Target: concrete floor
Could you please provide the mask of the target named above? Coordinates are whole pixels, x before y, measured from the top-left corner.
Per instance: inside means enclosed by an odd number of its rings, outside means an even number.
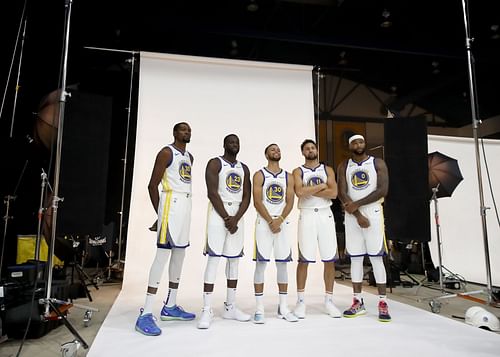
[[[432,284],[431,288],[423,286],[404,287],[400,286],[394,288],[388,295],[390,299],[426,310],[431,311],[429,304],[431,300],[438,301],[441,305],[438,314],[460,321],[464,321],[453,316],[464,317],[466,311],[470,306],[481,305],[496,315],[500,316],[500,309],[489,306],[485,306],[473,301],[460,297],[456,297],[441,299],[434,299],[442,295],[439,289],[439,284]],[[80,299],[73,301],[79,304],[98,308],[99,312],[94,313],[89,326],[85,328],[83,320],[85,310],[73,306],[69,311],[68,319],[90,346],[121,288],[119,284],[110,285],[102,284],[99,290],[89,286],[94,302],[89,303],[87,299]],[[61,345],[75,339],[65,326],[61,325],[39,339],[26,339],[20,356],[35,356],[40,357],[61,356]],[[16,356],[20,344],[20,340],[10,340],[0,344],[0,356]],[[479,285],[468,284],[467,291],[475,291],[483,288]],[[364,291],[376,294],[376,288],[365,284]],[[350,286],[350,280],[337,279],[337,283]],[[88,351],[80,347],[77,356],[86,356]],[[414,278],[420,281],[425,278],[415,274]],[[484,295],[475,295],[472,297],[485,299]],[[406,277],[402,276],[402,280],[410,280]],[[458,292],[453,290],[449,291]]]

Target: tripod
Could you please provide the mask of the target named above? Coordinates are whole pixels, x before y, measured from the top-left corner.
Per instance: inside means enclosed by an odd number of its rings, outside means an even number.
[[[443,271],[445,270],[450,273],[452,277],[457,277],[457,275],[453,273],[442,265],[442,251],[441,228],[439,216],[439,209],[438,204],[437,193],[439,189],[439,183],[436,187],[432,188],[433,195],[431,199],[434,203],[434,212],[435,221],[439,263],[438,267],[439,277],[439,291],[444,295],[429,298],[429,305],[433,313],[439,313],[442,305],[440,301],[442,299],[450,298],[460,296],[465,296],[482,293],[482,290],[466,292],[455,294],[449,292],[444,289],[444,275]]]
[[[388,244],[389,250],[386,260],[386,264],[388,267],[388,275],[389,281],[393,282],[393,271],[397,270],[401,274],[410,280],[400,280],[402,286],[405,287],[421,286],[426,278],[419,279],[415,277],[408,271],[409,266],[404,263],[404,257],[408,258],[411,254],[403,255],[402,250],[403,249],[399,249],[399,265],[396,261],[393,254],[393,244]],[[405,244],[404,249],[408,250],[412,248],[414,244],[413,241]],[[422,267],[425,271],[424,265],[425,266],[424,258],[422,252],[421,256],[422,260]],[[423,252],[423,247],[421,244],[421,249]],[[392,283],[390,287],[392,293]],[[398,243],[403,244],[402,241]]]
[[[90,277],[84,270],[82,266],[78,263],[77,259],[77,255],[75,250],[79,245],[81,243],[72,239],[73,243],[72,242],[73,250],[73,261],[70,263],[71,267],[71,286],[74,286],[74,276],[76,271],[80,285],[84,289],[85,295],[91,303],[93,301],[92,297],[88,288],[88,285],[93,285],[98,291],[99,287]],[[87,284],[87,281],[90,281],[90,284]]]

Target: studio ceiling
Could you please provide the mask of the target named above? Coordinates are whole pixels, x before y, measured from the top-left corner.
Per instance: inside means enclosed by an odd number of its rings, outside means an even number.
[[[98,60],[85,46],[130,50],[141,50],[193,55],[305,64],[321,67],[326,73],[354,80],[395,95],[393,105],[397,111],[410,102],[445,119],[444,126],[459,127],[470,123],[470,111],[464,24],[462,2],[458,0],[432,1],[318,0],[256,1],[242,0],[206,1],[173,0],[160,2],[145,1],[130,3],[115,1],[74,0],[72,8],[70,46],[70,80],[78,81],[85,66],[102,66],[116,71],[116,57],[100,56]],[[486,119],[500,114],[497,85],[500,81],[500,15],[496,1],[470,1],[469,16],[477,80],[476,84],[480,118]],[[64,20],[64,2],[60,0],[48,5],[28,0],[28,21],[25,45],[25,81],[35,83],[35,76],[44,82],[36,85],[49,87],[52,79],[42,79],[49,73],[57,73],[61,57],[62,27]],[[18,1],[14,10],[2,11],[2,18],[10,30],[4,33],[5,53],[11,53],[17,30],[23,3]],[[5,55],[2,62],[0,78],[5,78],[9,56]],[[390,22],[389,26],[381,26],[384,20]]]

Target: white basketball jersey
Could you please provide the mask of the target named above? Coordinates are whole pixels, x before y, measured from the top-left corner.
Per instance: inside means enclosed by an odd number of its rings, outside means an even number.
[[[173,145],[166,145],[172,151],[172,160],[166,169],[162,179],[162,183],[163,191],[167,192],[170,191],[185,193],[191,193],[191,157],[188,151],[182,152]]]
[[[244,171],[242,163],[238,161],[234,164],[229,162],[225,160],[221,157],[218,157],[221,163],[221,168],[219,172],[219,179],[218,192],[220,197],[223,202],[241,202],[242,200],[244,179]]]
[[[314,186],[323,183],[327,182],[327,176],[326,168],[324,164],[320,163],[316,168],[312,169],[306,167],[302,165],[300,168],[302,172],[302,178],[303,186]],[[328,207],[332,204],[331,200],[326,198],[313,196],[312,195],[299,198],[298,203],[298,209],[307,208],[323,208]]]
[[[286,203],[287,177],[286,171],[282,170],[277,174],[271,172],[265,168],[261,169],[263,177],[262,197],[263,203],[268,212],[272,216],[278,216],[282,213]]]
[[[346,171],[347,193],[352,200],[355,201],[359,200],[367,196],[377,189],[377,172],[375,166],[375,157],[370,156],[362,162],[358,163],[350,159],[348,161]],[[373,203],[376,204],[383,202],[383,199]]]

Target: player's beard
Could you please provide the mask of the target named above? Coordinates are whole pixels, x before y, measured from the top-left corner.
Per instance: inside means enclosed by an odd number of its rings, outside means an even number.
[[[267,158],[270,160],[268,161],[279,162],[281,158],[281,156],[277,156],[279,157],[271,157]]]
[[[318,156],[317,153],[310,153],[306,155],[306,159],[309,160],[316,160]]]
[[[359,156],[364,155],[366,151],[366,149],[364,148],[358,148],[360,149],[353,150],[351,151],[355,154]]]

